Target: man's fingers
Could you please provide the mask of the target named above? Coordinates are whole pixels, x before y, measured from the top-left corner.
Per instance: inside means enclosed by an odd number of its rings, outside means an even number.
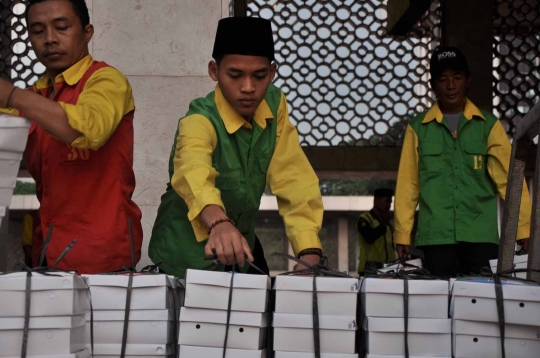
[[[235,237],[231,240],[233,251],[234,249],[234,255],[236,259],[237,264],[241,267],[243,267],[244,263],[244,246],[242,245],[242,241],[243,237],[239,234],[239,235]]]
[[[221,242],[226,262],[226,265],[232,265],[234,262],[234,250],[232,242],[234,240],[232,240],[228,238],[227,239],[223,239]]]
[[[254,258],[252,254],[251,250],[248,244],[246,239],[244,238],[242,238],[242,242],[244,250],[245,255],[247,256],[247,260],[250,262],[254,262]]]
[[[215,240],[214,245],[216,253],[218,257],[218,261],[222,264],[224,265],[228,265],[226,255],[225,257],[224,249],[222,244],[219,240]]]
[[[215,254],[212,251],[213,247],[214,249],[213,243],[209,241],[205,246],[205,255],[209,257],[209,256],[213,256]]]

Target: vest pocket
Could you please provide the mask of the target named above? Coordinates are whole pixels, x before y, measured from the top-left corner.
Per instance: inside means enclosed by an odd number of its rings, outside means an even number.
[[[486,157],[487,149],[487,145],[482,141],[466,141],[464,147],[466,155],[464,159],[466,163],[466,167],[476,175],[482,175],[486,172],[487,164]]]
[[[444,162],[442,158],[443,148],[443,142],[427,141],[429,142],[420,143],[419,150],[419,170],[421,174],[422,172],[429,173],[436,173],[441,172],[444,166]]]

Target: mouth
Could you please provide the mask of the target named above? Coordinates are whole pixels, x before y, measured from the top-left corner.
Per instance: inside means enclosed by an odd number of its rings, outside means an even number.
[[[454,94],[446,94],[446,98],[452,100],[454,100],[458,98],[459,96],[460,95],[456,93]]]
[[[44,56],[49,59],[57,59],[64,55],[64,53],[59,51],[50,51],[45,53]]]
[[[238,101],[242,106],[246,107],[250,107],[254,105],[256,101],[255,102],[255,99],[244,98],[246,99],[241,99]]]

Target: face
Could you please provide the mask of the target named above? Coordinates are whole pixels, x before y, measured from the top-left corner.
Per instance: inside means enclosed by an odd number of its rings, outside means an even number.
[[[218,66],[214,60],[209,63],[209,75],[215,81],[217,81],[225,98],[233,107],[237,112],[247,119],[251,118],[266,94],[268,88],[276,73],[276,64],[271,64],[268,58],[259,56],[231,55],[225,55]]]
[[[88,45],[93,35],[93,25],[88,25],[83,29],[80,21],[69,0],[49,0],[33,5],[30,9],[28,15],[28,24],[29,38],[38,59],[47,69],[51,73],[56,75],[63,72],[88,55]]]
[[[390,212],[392,202],[392,198],[384,197],[378,197],[374,199],[374,206],[380,211],[384,213],[386,213]]]
[[[435,80],[434,85],[434,89],[439,101],[439,105],[443,111],[453,111],[445,113],[457,113],[463,111],[464,101],[466,95],[467,89],[470,83],[470,77],[463,71],[459,71],[448,69],[442,72],[438,79]]]

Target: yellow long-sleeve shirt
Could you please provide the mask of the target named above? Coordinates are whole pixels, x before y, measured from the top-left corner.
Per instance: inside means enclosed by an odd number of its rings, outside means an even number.
[[[299,144],[298,134],[289,119],[286,98],[282,95],[277,115],[277,137],[275,149],[267,173],[267,184],[272,192],[277,198],[279,211],[284,220],[286,233],[296,254],[307,248],[321,248],[318,233],[321,227],[323,214],[323,206],[317,177]],[[197,242],[207,239],[207,228],[197,217],[207,205],[218,205],[225,209],[220,197],[220,192],[215,186],[215,179],[219,174],[212,166],[212,154],[216,147],[218,139],[214,128],[209,120],[203,116],[196,114],[180,120],[174,164],[174,174],[170,183],[175,190],[185,201],[189,209],[188,217],[192,223]],[[232,106],[226,101],[220,89],[216,86],[215,95],[216,105],[229,133],[233,133],[242,127],[250,128],[253,126],[236,112]],[[255,113],[253,119],[261,128],[265,129],[268,119],[273,120],[273,114],[264,100]]]
[[[134,101],[131,87],[126,77],[119,71],[111,67],[105,67],[96,71],[88,80],[75,105],[58,102],[66,114],[70,126],[82,134],[79,138],[72,142],[71,146],[76,148],[97,150],[103,146],[115,131],[123,117],[128,113],[134,110]],[[91,65],[93,61],[92,57],[89,55],[56,77],[54,83],[66,83],[71,86],[77,84]],[[49,75],[45,75],[34,84],[33,91],[37,93],[52,86],[52,82]],[[0,109],[4,113],[19,115],[19,111],[15,109]]]

